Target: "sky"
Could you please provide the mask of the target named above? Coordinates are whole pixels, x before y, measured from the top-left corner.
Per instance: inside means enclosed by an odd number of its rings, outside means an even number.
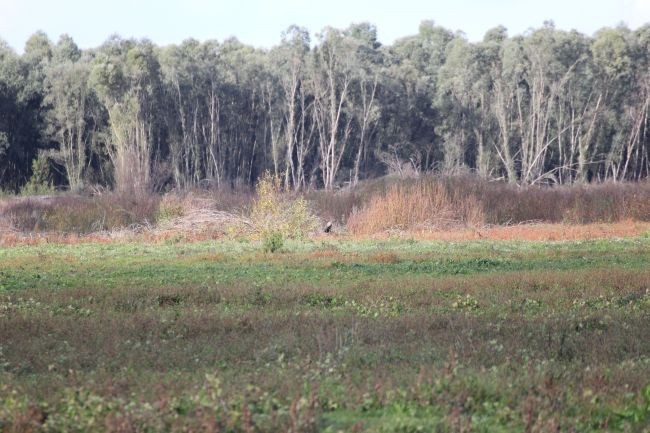
[[[0,38],[21,53],[28,36],[39,30],[44,31],[55,42],[61,34],[69,34],[81,48],[98,47],[113,33],[128,38],[147,38],[159,45],[177,44],[190,37],[202,41],[210,39],[223,40],[234,35],[242,42],[259,47],[269,48],[280,43],[282,31],[293,23],[305,27],[313,35],[326,26],[344,28],[352,23],[369,22],[377,26],[379,41],[389,45],[399,38],[417,33],[421,20],[432,20],[437,24],[453,31],[462,30],[470,41],[481,40],[486,31],[498,25],[505,25],[510,36],[525,33],[528,29],[540,27],[546,20],[554,21],[556,28],[567,30],[575,29],[588,35],[603,27],[612,27],[624,23],[633,29],[650,22],[650,0],[385,0],[228,0],[0,0]]]

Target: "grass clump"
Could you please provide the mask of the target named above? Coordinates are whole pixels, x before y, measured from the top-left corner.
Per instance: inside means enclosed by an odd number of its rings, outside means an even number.
[[[48,197],[40,197],[16,198],[8,200],[0,207],[0,219],[8,221],[12,229],[24,232],[51,232],[83,234],[123,228],[148,225],[154,220],[158,206],[159,197],[152,195],[146,195],[138,197],[110,193],[94,197],[88,197],[72,195],[60,195]]]
[[[445,183],[435,180],[423,179],[412,183],[403,183],[392,185],[385,193],[373,195],[367,205],[362,209],[352,214],[347,221],[348,229],[355,234],[370,234],[393,229],[421,229],[446,227],[452,225],[462,225],[477,226],[482,225],[485,219],[480,202],[473,196],[449,187]]]
[[[177,195],[171,194],[167,194],[161,198],[156,215],[156,221],[161,222],[170,221],[183,216],[184,214],[184,209],[182,201]]]
[[[518,186],[500,182],[489,182],[474,176],[441,176],[427,175],[415,180],[399,180],[366,190],[359,186],[352,204],[348,204],[347,228],[352,234],[365,235],[394,230],[409,230],[420,231],[458,227],[481,227],[493,225],[509,225],[534,222],[539,223],[587,224],[598,223],[614,223],[624,221],[650,221],[650,184],[642,182],[636,183],[609,183],[550,187]],[[341,203],[348,198],[332,196],[329,200],[336,199]],[[327,202],[327,207],[336,208],[334,204]]]

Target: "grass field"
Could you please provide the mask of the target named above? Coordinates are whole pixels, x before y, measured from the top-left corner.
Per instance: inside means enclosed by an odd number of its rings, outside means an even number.
[[[549,242],[500,241],[344,240],[330,239],[286,243],[281,252],[265,254],[256,242],[129,242],[33,245],[0,248],[0,431],[113,432],[158,431],[365,431],[388,432],[452,431],[463,432],[650,431],[650,236],[621,239]]]

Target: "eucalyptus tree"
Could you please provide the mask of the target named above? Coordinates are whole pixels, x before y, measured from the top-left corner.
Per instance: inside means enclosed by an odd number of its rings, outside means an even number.
[[[88,155],[89,145],[93,135],[95,122],[92,117],[98,103],[93,97],[89,84],[91,66],[88,58],[82,59],[82,52],[68,36],[62,36],[54,49],[52,62],[45,70],[43,106],[47,109],[48,134],[58,145],[58,149],[50,154],[57,160],[61,162],[65,170],[69,187],[73,190],[77,190],[83,187],[84,171],[89,161]]]
[[[21,117],[22,108],[19,99],[20,86],[22,79],[19,56],[4,42],[0,40],[0,188],[16,189],[21,181],[24,181],[26,166],[31,161],[29,157],[30,152],[24,146],[28,144],[23,141],[20,132],[16,127]]]
[[[571,69],[568,79],[563,88],[557,95],[557,104],[552,115],[554,143],[553,148],[557,150],[553,159],[549,161],[550,169],[554,171],[558,183],[587,182],[590,169],[597,161],[596,148],[593,144],[599,118],[602,113],[604,90],[595,80],[588,38],[574,31],[570,32],[555,31],[556,42],[552,48],[557,61],[563,63],[565,69]]]
[[[353,77],[353,66],[354,46],[349,38],[342,31],[331,28],[327,28],[319,35],[320,43],[313,51],[310,82],[314,98],[313,118],[318,132],[318,142],[321,172],[325,189],[332,190],[347,147],[352,129],[351,124],[352,120],[350,116],[346,114],[349,104],[350,87]]]
[[[650,109],[650,52],[650,25],[647,25],[636,32],[624,32],[627,36],[628,54],[631,60],[629,71],[630,76],[623,106],[617,108],[622,116],[623,130],[623,142],[621,160],[625,162],[619,170],[618,180],[638,179],[643,169],[647,170],[648,120]]]
[[[21,62],[24,69],[24,79],[22,87],[21,98],[27,103],[39,108],[43,97],[43,87],[45,76],[45,72],[52,59],[53,53],[53,46],[47,35],[43,32],[39,31],[30,36],[26,42],[23,55],[21,57]]]
[[[225,168],[223,143],[221,139],[222,121],[222,82],[223,82],[221,61],[219,53],[220,46],[217,41],[211,40],[202,44],[200,49],[201,55],[201,76],[204,81],[202,97],[204,112],[204,119],[201,126],[200,131],[205,147],[206,158],[205,167],[206,178],[219,184],[225,177]]]
[[[398,40],[387,51],[384,82],[381,100],[382,147],[379,153],[382,159],[398,160],[414,166],[416,170],[432,170],[437,168],[439,161],[444,157],[437,129],[441,121],[441,114],[434,103],[436,99],[438,72],[445,61],[447,44],[455,38],[452,33],[430,21],[425,21],[420,25],[418,34]]]
[[[519,59],[523,57],[521,50],[521,38],[513,38],[502,41],[500,55],[497,60],[492,62],[490,69],[490,79],[492,83],[492,91],[490,95],[490,103],[498,125],[498,139],[495,148],[496,153],[503,166],[508,183],[518,183],[518,176],[515,161],[515,157],[518,153],[514,135],[512,130],[515,122],[516,97],[523,72]]]
[[[220,84],[218,52],[218,44],[212,41],[202,44],[190,38],[178,46],[172,45],[161,51],[160,56],[161,68],[167,96],[173,109],[167,111],[166,117],[169,128],[168,144],[169,148],[169,156],[175,182],[179,187],[188,187],[196,184],[205,179],[218,182],[222,179],[223,163],[219,163],[217,155],[220,155],[219,142],[220,120]]]
[[[481,177],[491,177],[498,172],[494,159],[498,133],[490,95],[493,90],[491,71],[499,61],[501,41],[506,37],[501,37],[501,32],[505,33],[505,28],[491,30],[482,43],[471,44],[461,37],[456,38],[448,44],[445,64],[440,68],[438,78],[439,82],[436,98],[436,106],[441,113],[441,120],[439,130],[443,140],[444,160],[445,169],[452,172],[464,167],[473,168]]]
[[[354,159],[351,180],[354,185],[359,181],[361,165],[367,160],[369,141],[375,137],[381,110],[378,99],[380,85],[384,71],[384,52],[380,49],[381,45],[377,39],[377,30],[374,26],[367,23],[361,23],[349,27],[346,31],[347,35],[352,39],[355,46],[354,57],[352,89],[350,96],[350,115],[354,121],[356,153]]]
[[[547,158],[558,138],[557,134],[553,133],[553,115],[557,108],[561,95],[566,91],[567,83],[573,78],[576,65],[581,60],[573,58],[575,53],[566,62],[558,57],[559,34],[550,23],[537,30],[523,40],[522,49],[524,55],[523,69],[519,89],[516,95],[516,132],[519,138],[521,167],[520,180],[524,183],[535,183],[545,179],[555,179],[555,168],[547,169]]]
[[[462,36],[425,20],[415,35],[400,39],[390,46],[379,45],[376,27],[363,22],[340,30],[325,27],[312,49],[308,31],[293,25],[283,33],[281,43],[269,51],[252,48],[232,38],[222,42],[186,40],[183,44],[159,48],[148,42],[113,38],[97,49],[81,50],[65,35],[54,46],[42,31],[30,37],[21,56],[0,42],[0,187],[18,191],[31,175],[32,163],[42,150],[63,169],[71,189],[82,187],[83,181],[113,183],[118,191],[135,192],[149,190],[166,182],[185,189],[207,181],[216,185],[253,184],[261,172],[268,169],[284,179],[285,188],[297,189],[320,185],[330,190],[343,180],[357,181],[389,171],[474,170],[485,178],[504,178],[513,183],[576,182],[641,179],[650,175],[650,24],[633,31],[623,27],[602,29],[593,37],[556,30],[550,22],[521,36],[509,37],[504,26],[489,30],[481,42],[471,43]]]
[[[625,178],[629,164],[629,160],[637,143],[638,119],[643,119],[642,110],[644,103],[644,98],[637,95],[640,89],[635,83],[636,75],[634,62],[633,41],[633,36],[629,29],[623,27],[603,29],[597,33],[591,47],[596,72],[600,86],[605,89],[604,108],[599,134],[599,148],[604,157],[604,165],[599,174],[606,179],[621,180]]]
[[[468,154],[473,141],[472,132],[475,114],[472,90],[473,75],[472,66],[474,62],[473,48],[464,38],[456,38],[447,45],[446,61],[439,70],[435,105],[442,115],[441,126],[437,129],[442,138],[442,146],[444,154],[444,171],[452,173],[468,165]]]
[[[264,99],[267,82],[271,77],[265,67],[266,61],[264,52],[243,44],[235,39],[230,39],[221,44],[219,51],[224,79],[222,90],[222,113],[223,119],[220,138],[223,152],[220,156],[227,178],[231,184],[239,182],[252,184],[260,173],[269,167],[267,150],[273,131],[269,129],[268,112],[268,101]]]
[[[638,29],[634,33],[634,47],[637,82],[641,90],[636,94],[641,98],[638,102],[639,106],[645,107],[645,110],[641,109],[638,113],[642,114],[643,119],[638,122],[638,138],[639,142],[636,148],[635,163],[635,171],[630,178],[637,180],[650,177],[650,22]]]
[[[310,121],[311,100],[308,94],[308,66],[310,47],[310,35],[306,29],[296,26],[290,26],[282,35],[282,41],[280,45],[269,53],[271,64],[279,79],[281,98],[281,102],[277,107],[281,113],[282,119],[282,135],[285,148],[284,153],[284,178],[286,188],[292,186],[296,189],[306,186],[305,164],[313,143],[314,123]],[[274,156],[275,154],[276,141],[272,140]],[[274,167],[277,173],[278,163],[274,158]]]
[[[272,172],[276,177],[285,177],[285,187],[289,187],[289,169],[291,161],[286,153],[292,143],[288,143],[293,135],[289,131],[292,121],[287,119],[286,108],[286,98],[291,96],[286,94],[281,83],[285,77],[283,71],[279,71],[272,55],[264,57],[265,65],[259,77],[261,86],[262,104],[264,108],[265,118],[264,132],[265,142],[269,141],[269,148],[272,164]],[[265,155],[268,153],[265,148]]]
[[[95,59],[91,75],[93,85],[108,113],[111,136],[107,151],[113,165],[115,188],[121,192],[138,193],[149,190],[152,186],[152,162],[156,159],[159,148],[162,129],[158,111],[161,99],[161,91],[160,68],[153,45],[147,41],[136,42],[112,37],[100,48]]]
[[[43,78],[44,70],[49,63],[52,55],[50,41],[44,33],[39,32],[29,37],[22,56],[18,56],[4,41],[0,40],[0,188],[16,191],[25,183],[31,174],[32,162],[41,150],[47,147],[46,135],[44,131],[46,123],[41,108],[43,93]]]
[[[494,89],[491,71],[499,61],[501,53],[501,44],[507,36],[506,27],[500,26],[488,31],[482,41],[473,46],[471,62],[468,66],[470,79],[468,83],[470,90],[470,102],[474,108],[471,125],[471,129],[474,139],[474,151],[473,166],[481,177],[487,178],[502,177],[502,172],[499,168],[497,153],[499,142],[498,124],[494,109],[491,104],[492,100],[491,95]]]
[[[543,27],[526,36],[507,39],[502,42],[500,61],[492,62],[491,72],[493,89],[491,103],[499,129],[499,141],[495,149],[505,169],[509,181],[529,184],[541,182],[561,182],[572,178],[571,172],[578,142],[585,139],[589,141],[589,132],[584,132],[584,122],[594,117],[589,115],[591,97],[585,99],[583,95],[586,85],[580,85],[578,71],[584,71],[586,45],[580,41],[575,41],[572,34],[556,31],[550,22]],[[569,153],[565,147],[565,142],[571,143]]]

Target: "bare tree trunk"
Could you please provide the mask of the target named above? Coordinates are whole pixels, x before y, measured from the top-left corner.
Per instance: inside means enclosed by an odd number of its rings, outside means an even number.
[[[378,82],[378,75],[375,74],[369,96],[365,81],[363,79],[360,84],[360,89],[362,97],[361,128],[360,138],[354,165],[353,185],[357,184],[359,180],[359,174],[362,156],[364,152],[366,143],[366,136],[367,130],[371,121],[370,117],[372,113]]]

